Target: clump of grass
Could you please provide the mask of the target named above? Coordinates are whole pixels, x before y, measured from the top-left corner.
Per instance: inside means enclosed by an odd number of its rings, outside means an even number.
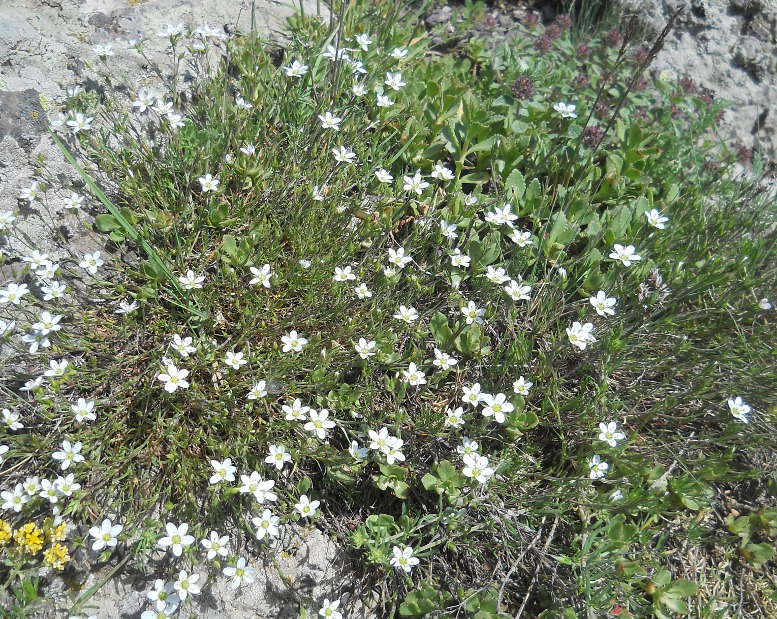
[[[728,154],[707,137],[721,106],[663,79],[646,84],[639,80],[649,58],[610,32],[582,44],[568,37],[569,19],[548,32],[534,23],[510,47],[475,38],[453,54],[434,51],[414,18],[392,6],[357,3],[343,8],[336,24],[301,15],[289,21],[289,42],[283,49],[248,34],[222,42],[210,31],[167,30],[176,61],[172,77],[99,95],[85,91],[69,99],[70,141],[107,208],[93,220],[115,251],[135,257],[108,269],[93,256],[82,261],[95,286],[114,300],[70,312],[51,349],[43,347],[31,357],[34,368],[55,359],[41,384],[5,380],[11,415],[24,420],[8,437],[9,489],[29,475],[50,476],[69,466],[82,486],[63,502],[65,515],[90,527],[91,545],[107,559],[119,538],[132,539],[139,562],[158,548],[169,552],[181,603],[204,584],[188,570],[205,547],[214,566],[239,585],[252,577],[244,558],[272,552],[279,525],[314,523],[351,545],[363,562],[364,583],[384,582],[383,614],[492,617],[597,615],[668,616],[673,612],[712,617],[732,604],[708,591],[693,566],[676,560],[678,549],[719,547],[733,563],[724,580],[731,584],[769,563],[770,520],[725,521],[730,500],[754,512],[773,500],[774,399],[773,316],[766,300],[776,271],[773,223],[758,181],[733,178]],[[27,296],[18,328],[43,333],[30,318],[49,305]],[[28,492],[23,514],[45,512],[47,502]],[[742,605],[768,604],[753,592]],[[104,54],[94,73],[111,71]],[[183,60],[196,79],[183,81]]]

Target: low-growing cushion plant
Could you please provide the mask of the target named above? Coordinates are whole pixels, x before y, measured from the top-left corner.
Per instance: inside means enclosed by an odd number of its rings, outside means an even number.
[[[63,517],[82,526],[83,543],[105,560],[124,539],[139,563],[160,550],[170,554],[170,596],[143,616],[161,616],[198,594],[209,578],[230,577],[235,587],[252,580],[251,558],[274,553],[280,526],[318,526],[351,547],[366,589],[383,581],[377,614],[438,617],[723,616],[771,607],[774,475],[774,314],[768,301],[775,279],[774,217],[757,176],[735,177],[727,150],[710,137],[721,106],[686,82],[646,78],[653,49],[637,47],[631,29],[582,39],[564,15],[545,27],[530,17],[509,43],[459,34],[447,41],[420,28],[422,9],[358,2],[340,7],[328,24],[306,14],[291,18],[283,47],[247,34],[230,37],[208,28],[167,27],[174,70],[149,76],[148,84],[122,83],[101,46],[91,67],[111,88],[73,93],[52,128],[91,193],[84,215],[122,262],[94,253],[57,266],[28,245],[19,277],[0,288],[1,333],[33,369],[32,376],[4,375],[3,506],[0,549],[8,566],[6,588],[38,562],[61,569],[62,549],[38,555]],[[73,193],[42,174],[19,199],[48,204],[55,192]],[[58,270],[72,272],[71,295],[102,299],[74,308],[60,292]],[[729,562],[723,574],[690,561],[714,551]],[[46,518],[39,545],[23,527]],[[321,616],[337,616],[349,610],[327,599]],[[213,566],[212,576],[190,572],[203,559]],[[744,582],[757,585],[734,600],[727,596]],[[69,207],[85,209],[80,195],[69,195]],[[4,213],[9,239],[17,213]]]

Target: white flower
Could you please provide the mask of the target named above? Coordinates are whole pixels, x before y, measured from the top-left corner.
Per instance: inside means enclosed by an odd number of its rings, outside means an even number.
[[[85,254],[79,265],[82,268],[87,269],[88,272],[93,275],[97,273],[98,268],[104,264],[104,262],[101,258],[101,251],[95,251],[97,252]]]
[[[360,447],[357,441],[352,441],[350,446],[348,450],[350,455],[356,460],[362,460],[366,458],[369,452],[368,448]]]
[[[75,416],[75,422],[80,423],[86,420],[92,421],[96,420],[96,415],[94,412],[95,401],[91,400],[87,401],[83,398],[79,398],[75,405],[71,405],[71,409]]]
[[[425,374],[420,369],[416,367],[416,364],[411,362],[407,370],[403,370],[403,380],[413,386],[417,386],[426,384]]]
[[[458,236],[456,230],[458,225],[454,223],[449,223],[445,220],[440,220],[440,230],[443,237],[449,240],[455,240]]]
[[[247,101],[241,96],[236,96],[235,103],[238,108],[245,110],[249,110],[253,108],[253,105]]]
[[[552,107],[560,114],[562,118],[577,118],[576,105],[572,104],[568,104],[564,102],[559,102]]]
[[[70,127],[73,134],[76,134],[80,131],[87,131],[91,129],[91,122],[93,121],[93,117],[87,117],[81,113],[76,113],[66,124]]]
[[[72,493],[80,489],[82,486],[74,481],[74,474],[70,472],[67,477],[59,476],[53,482],[57,492],[63,496],[70,497]]]
[[[310,518],[315,516],[320,503],[318,500],[310,501],[306,494],[302,494],[299,499],[299,502],[295,505],[295,509],[304,517]]]
[[[523,285],[514,280],[510,280],[508,284],[503,288],[513,301],[520,301],[522,300],[529,301],[532,287],[528,285]]]
[[[34,271],[40,267],[45,264],[52,264],[48,258],[48,254],[42,254],[37,250],[32,251],[30,256],[23,256],[22,259],[23,261],[28,263],[30,267],[30,270]]]
[[[247,364],[248,362],[244,357],[244,352],[234,352],[230,351],[226,353],[224,361],[225,364],[235,370],[239,370],[242,366]]]
[[[368,91],[366,87],[363,83],[359,82],[355,82],[351,88],[353,94],[358,97],[362,97],[366,95]]]
[[[446,167],[442,163],[438,162],[434,164],[434,169],[431,173],[431,176],[434,178],[445,181],[453,180],[455,176],[453,172]]]
[[[397,438],[389,435],[387,427],[382,427],[378,432],[371,430],[368,431],[368,435],[372,442],[369,447],[371,449],[380,451],[384,453],[388,453],[390,446]]]
[[[92,550],[99,551],[105,548],[114,548],[117,544],[119,535],[123,529],[123,526],[118,524],[112,524],[111,519],[104,519],[99,527],[95,526],[89,529],[89,533],[95,541],[92,546]]]
[[[214,474],[210,477],[209,484],[214,485],[224,481],[231,482],[235,480],[235,475],[236,467],[232,465],[231,458],[227,458],[222,462],[215,460],[211,460],[210,463],[214,470]]]
[[[39,182],[33,181],[29,187],[23,188],[19,196],[19,199],[26,200],[31,203],[36,200],[39,196],[42,190]]]
[[[255,277],[249,281],[249,285],[253,285],[258,284],[263,286],[266,288],[271,288],[271,283],[270,278],[275,275],[270,264],[264,264],[260,269],[253,266],[249,267],[251,272]]]
[[[657,229],[661,230],[665,229],[665,224],[669,219],[668,217],[664,216],[657,209],[653,209],[650,211],[645,213],[646,218],[649,225]]]
[[[318,201],[324,201],[328,193],[328,187],[326,184],[323,188],[319,188],[316,184],[312,191],[312,196],[313,200]],[[302,261],[299,262],[302,263]]]
[[[234,566],[228,566],[223,569],[223,574],[231,580],[231,585],[232,589],[236,589],[240,587],[243,582],[250,584],[255,581],[256,570],[248,565],[247,567],[245,558],[240,557]]]
[[[218,190],[218,186],[220,181],[217,179],[213,178],[211,174],[205,174],[207,175],[197,178],[201,184],[203,193],[214,191]]]
[[[256,151],[256,146],[252,143],[247,143],[246,145],[240,148],[240,151],[246,155],[251,156],[255,155]]]
[[[33,331],[22,336],[22,341],[30,344],[29,351],[31,354],[36,352],[40,347],[47,348],[51,346],[50,341],[47,336],[37,331]]]
[[[733,417],[745,423],[749,423],[748,416],[752,408],[742,400],[741,396],[734,399],[729,399],[728,404],[731,413]]]
[[[24,295],[30,293],[27,284],[23,284],[9,283],[6,289],[0,289],[0,304],[11,303],[15,305],[20,305],[21,300]]]
[[[600,433],[598,436],[599,440],[607,443],[611,447],[616,447],[619,441],[624,439],[626,437],[623,433],[618,431],[618,427],[616,422],[612,421],[611,422],[599,424]]]
[[[327,598],[325,598],[322,606],[318,614],[325,619],[342,619],[343,615],[337,610],[339,607],[339,600],[331,601]]]
[[[285,447],[281,445],[269,445],[269,454],[265,459],[266,463],[274,465],[278,470],[282,470],[286,462],[290,462],[292,458],[290,453],[286,452]]]
[[[271,491],[275,484],[275,480],[263,480],[258,471],[254,471],[249,475],[241,474],[241,481],[243,485],[238,489],[242,493],[249,493],[253,495],[255,500],[260,504],[266,501],[274,502],[277,501],[277,494]]]
[[[491,476],[494,474],[495,470],[489,466],[489,461],[487,457],[474,454],[465,454],[462,459],[465,465],[462,471],[464,476],[474,479],[482,484],[487,483]]]
[[[173,393],[179,388],[184,389],[189,387],[189,382],[185,380],[189,373],[189,371],[185,369],[179,369],[171,363],[166,366],[166,373],[160,373],[156,378],[164,383],[164,389],[169,393]]]
[[[202,284],[205,280],[205,276],[200,276],[196,274],[192,270],[188,270],[184,276],[179,276],[178,280],[181,284],[183,286],[184,290],[201,289],[203,288]]]
[[[569,339],[570,343],[577,347],[581,350],[585,350],[588,343],[593,343],[597,341],[593,335],[593,323],[587,323],[583,325],[579,322],[575,321],[571,328],[567,328],[566,332]]]
[[[143,113],[149,108],[153,106],[158,97],[156,92],[150,89],[143,88],[138,92],[137,99],[133,102],[133,106],[137,108],[139,113]]]
[[[166,528],[167,535],[159,539],[157,543],[159,547],[166,550],[170,549],[172,553],[175,557],[180,557],[184,549],[195,542],[195,538],[188,534],[188,524],[184,522],[178,526],[168,521]]]
[[[399,59],[403,58],[407,55],[409,50],[405,48],[395,47],[391,52],[390,56],[395,59]]]
[[[22,484],[18,482],[13,491],[4,491],[0,492],[3,501],[2,508],[4,510],[11,510],[17,513],[21,511],[24,505],[31,500],[31,496],[26,493]]]
[[[401,90],[407,83],[402,80],[402,76],[401,72],[394,72],[396,73],[387,72],[384,84],[395,91]]]
[[[169,116],[173,111],[173,101],[168,101],[166,102],[160,99],[156,103],[153,109],[159,116],[163,118]],[[200,182],[202,183],[202,179]]]
[[[296,78],[300,78],[306,74],[308,70],[308,66],[303,64],[297,60],[293,60],[290,66],[282,67],[288,77]]]
[[[369,47],[373,42],[366,33],[354,35],[353,39],[356,44],[359,45],[362,51],[368,51]]]
[[[282,409],[286,414],[285,419],[291,421],[305,421],[307,418],[306,414],[311,410],[309,406],[304,406],[299,399],[295,399],[291,406],[283,404]]]
[[[392,316],[398,320],[402,320],[408,324],[410,324],[414,322],[420,317],[414,307],[408,307],[401,305],[398,312]]]
[[[364,282],[354,288],[354,290],[359,299],[372,298],[372,293]]]
[[[312,264],[311,260],[305,259],[301,259],[298,261],[300,266],[304,269],[308,269]]]
[[[374,351],[376,346],[376,342],[372,340],[368,342],[365,338],[360,338],[358,343],[354,345],[355,350],[359,355],[361,359],[366,359],[376,354]]]
[[[169,346],[183,357],[187,357],[196,351],[196,347],[191,345],[193,340],[192,337],[187,337],[183,338],[177,333],[172,336],[174,337]]]
[[[175,591],[173,582],[166,582],[161,579],[155,579],[154,588],[147,593],[147,599],[153,603],[155,608],[159,612],[164,612],[165,609],[172,606],[176,606],[180,603],[180,599]],[[156,613],[151,619],[157,619]]]
[[[400,246],[395,251],[392,247],[388,249],[389,258],[389,262],[395,265],[401,269],[403,268],[412,261],[412,256],[405,254],[404,248]]]
[[[171,112],[167,114],[167,122],[170,128],[177,129],[182,127],[186,124],[182,116],[178,114]],[[231,156],[228,152],[225,156],[225,161],[231,161]]]
[[[164,30],[158,32],[157,35],[164,38],[168,37],[173,38],[179,37],[182,33],[184,29],[184,24],[180,22],[176,25],[170,24],[166,24],[163,29]]]
[[[468,268],[471,262],[471,258],[467,254],[462,254],[460,250],[456,248],[453,253],[449,255],[452,267],[457,267]]]
[[[598,454],[590,458],[588,463],[589,465],[589,478],[593,480],[604,478],[609,467],[607,463],[602,461],[600,456]]]
[[[265,509],[260,517],[256,517],[252,518],[252,522],[256,528],[256,535],[258,539],[262,540],[265,536],[270,537],[277,537],[279,533],[278,525],[280,520],[277,516],[273,515],[269,509]]]
[[[514,229],[509,237],[511,241],[515,243],[518,247],[523,248],[532,245],[532,236],[531,232],[527,231],[522,231]]]
[[[772,304],[768,298],[762,298],[758,303],[758,308],[764,310],[768,310],[772,309]]]
[[[339,131],[342,118],[334,116],[331,112],[328,111],[323,114],[319,114],[318,117],[321,122],[322,128],[327,129],[334,129],[335,131]]]
[[[55,504],[58,502],[60,494],[59,493],[56,485],[51,481],[46,479],[42,479],[40,483],[41,489],[39,493],[39,497],[48,500],[51,505]]]
[[[374,173],[378,181],[385,184],[393,182],[393,176],[386,170],[381,168]]]
[[[338,148],[333,148],[331,151],[335,159],[336,163],[345,163],[352,164],[356,159],[356,154],[345,146],[341,146]]]
[[[486,222],[496,225],[506,225],[512,228],[513,224],[517,217],[512,211],[511,205],[505,204],[501,207],[495,206],[493,211],[486,213],[485,218]]]
[[[98,44],[99,45],[94,45],[92,49],[95,54],[102,57],[113,56],[114,54],[111,44],[102,45]]]
[[[174,588],[182,602],[189,596],[194,596],[199,594],[201,590],[200,586],[196,583],[200,580],[200,574],[193,574],[189,575],[187,571],[183,570],[178,574],[177,580],[174,583]]]
[[[304,424],[303,429],[309,432],[315,433],[318,438],[322,440],[326,439],[326,431],[335,427],[335,422],[329,419],[328,420],[329,410],[323,409],[317,412],[317,411],[311,409],[308,422]]]
[[[482,308],[478,308],[473,301],[469,301],[467,306],[460,308],[461,313],[465,316],[466,322],[469,325],[475,323],[480,324],[484,323],[483,317],[486,310]]]
[[[32,329],[46,335],[50,333],[61,329],[60,320],[64,317],[61,315],[52,315],[47,311],[40,313],[39,322],[35,323],[31,326]]]
[[[307,339],[298,335],[296,330],[292,330],[286,335],[282,336],[281,340],[284,345],[282,349],[283,352],[301,352],[308,341]]]
[[[9,430],[14,431],[18,430],[23,428],[24,426],[19,420],[21,415],[15,411],[12,411],[8,409],[3,409],[2,411],[3,421]]]
[[[390,107],[394,105],[394,101],[385,95],[379,94],[376,97],[376,106],[382,108],[386,108]]]
[[[64,375],[67,368],[69,364],[67,360],[57,361],[52,359],[49,363],[49,369],[45,370],[44,376],[49,377],[60,377]]]
[[[600,316],[611,315],[615,315],[615,311],[613,308],[617,303],[617,299],[607,297],[606,293],[600,290],[595,297],[589,298],[589,302]]]
[[[345,48],[336,48],[332,45],[328,45],[326,49],[322,54],[322,57],[330,60],[334,62],[340,60],[347,60],[349,57]]]
[[[390,564],[397,569],[401,569],[408,573],[412,570],[413,567],[419,565],[419,559],[413,555],[413,548],[409,546],[406,546],[402,549],[395,545],[392,550],[393,556],[390,560]]]
[[[455,366],[459,361],[446,353],[436,348],[435,347],[434,352],[435,358],[433,364],[439,368],[444,371],[449,369]]]
[[[462,426],[464,422],[463,415],[464,412],[462,407],[458,407],[454,409],[447,408],[445,412],[445,425],[450,427],[458,428]]]
[[[637,249],[632,244],[625,247],[619,244],[614,244],[613,250],[609,255],[610,258],[616,261],[620,261],[625,267],[629,267],[633,262],[641,261],[641,256],[635,253]]]
[[[394,439],[388,443],[388,448],[385,452],[386,456],[386,460],[389,465],[393,465],[397,461],[405,461],[405,456],[401,451],[404,441],[398,438],[394,437]]]
[[[266,381],[260,380],[259,382],[253,385],[246,398],[250,400],[260,399],[266,397],[268,393],[266,386]]]
[[[351,281],[356,279],[356,275],[352,273],[352,269],[349,265],[342,268],[340,267],[335,267],[335,272],[333,277],[333,281],[340,282]]]
[[[524,396],[528,396],[530,390],[533,385],[533,382],[528,381],[521,375],[518,380],[514,381],[513,388],[515,393]]]
[[[8,445],[0,444],[0,465],[2,465],[4,461],[4,460],[3,456],[7,453],[9,452],[10,448]]]
[[[422,194],[425,188],[429,187],[429,182],[424,181],[419,170],[418,169],[413,177],[405,175],[403,178],[404,182],[403,190],[409,192],[414,192],[418,195]]]
[[[494,395],[488,394],[483,394],[483,408],[481,412],[484,417],[489,417],[493,416],[496,421],[501,424],[505,423],[506,419],[505,415],[510,413],[514,410],[514,406],[506,399],[506,395],[502,393]]]
[[[486,272],[485,277],[491,282],[498,285],[510,280],[510,278],[507,274],[505,269],[501,267],[496,268],[491,265],[489,265]]]
[[[132,302],[120,301],[118,309],[114,311],[117,314],[130,314],[137,310],[139,306],[138,302],[135,300],[130,301]]]
[[[10,228],[11,225],[17,218],[12,211],[0,211],[0,232],[7,232]]]
[[[58,263],[46,262],[39,267],[35,272],[38,278],[45,281],[53,280],[53,278],[57,276],[60,266]]]
[[[462,387],[463,394],[462,399],[464,402],[469,403],[474,409],[483,401],[483,395],[481,392],[481,387],[479,383],[476,383],[470,387],[466,386]]]
[[[61,450],[53,453],[52,458],[61,462],[60,466],[61,470],[66,470],[71,464],[75,464],[84,461],[85,458],[80,453],[82,446],[81,442],[72,443],[66,439],[62,441]]]

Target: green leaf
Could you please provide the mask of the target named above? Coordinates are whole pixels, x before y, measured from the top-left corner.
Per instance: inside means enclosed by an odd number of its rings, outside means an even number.
[[[577,235],[579,227],[577,225],[568,222],[564,213],[560,211],[552,216],[553,223],[547,241],[550,244],[558,244],[564,246],[568,245]]]
[[[453,332],[449,326],[447,317],[439,311],[432,316],[430,323],[430,330],[435,341],[439,347],[446,346],[450,341],[453,336]]]
[[[521,200],[523,197],[526,190],[526,186],[524,177],[519,170],[515,169],[510,174],[505,182],[504,189],[506,193],[512,192],[512,193],[516,200]]]
[[[122,224],[111,214],[100,214],[95,217],[95,226],[100,232],[107,233],[122,228]]]
[[[436,490],[440,480],[436,477],[430,473],[427,473],[422,477],[421,482],[423,486],[427,491]]]
[[[309,491],[312,486],[312,480],[308,476],[304,476],[297,484],[297,489],[300,494],[305,494]]]
[[[698,586],[695,582],[685,579],[678,579],[671,583],[665,590],[665,594],[677,597],[687,597],[695,595],[698,591]]]

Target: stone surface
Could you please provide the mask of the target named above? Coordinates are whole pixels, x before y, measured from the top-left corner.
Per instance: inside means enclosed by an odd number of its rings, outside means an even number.
[[[773,0],[695,0],[687,3],[651,69],[656,72],[665,71],[677,78],[689,78],[705,89],[714,93],[716,98],[732,102],[731,110],[726,113],[720,129],[721,134],[732,146],[743,145],[757,150],[773,162],[777,162],[777,52],[777,3]],[[629,14],[635,14],[656,33],[662,29],[676,6],[682,3],[671,0],[617,0]]]

